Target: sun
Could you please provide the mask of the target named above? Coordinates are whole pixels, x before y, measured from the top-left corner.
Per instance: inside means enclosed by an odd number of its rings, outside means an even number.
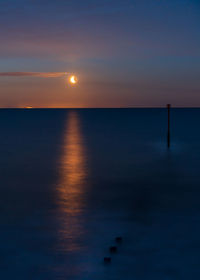
[[[78,81],[77,77],[73,75],[71,76],[70,76],[69,80],[71,84],[76,84]]]

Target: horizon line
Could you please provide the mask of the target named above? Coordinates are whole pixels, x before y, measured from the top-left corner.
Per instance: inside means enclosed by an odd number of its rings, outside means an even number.
[[[167,108],[167,103],[166,106],[136,106],[118,107],[34,107],[30,106],[18,107],[0,107],[0,109],[18,109],[20,110],[25,109],[29,110],[40,109],[160,109]],[[175,106],[171,105],[171,108],[178,109],[192,109],[192,108],[196,109],[200,109],[200,106]]]

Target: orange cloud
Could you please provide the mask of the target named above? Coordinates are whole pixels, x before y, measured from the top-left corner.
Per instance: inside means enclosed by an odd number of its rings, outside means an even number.
[[[61,77],[67,75],[71,74],[70,73],[64,72],[0,72],[0,77],[26,77],[26,76],[30,77],[34,77],[49,78],[56,78]]]

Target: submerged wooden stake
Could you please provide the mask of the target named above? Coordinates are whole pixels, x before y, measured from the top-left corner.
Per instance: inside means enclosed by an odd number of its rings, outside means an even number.
[[[110,264],[111,262],[111,257],[104,257],[104,263],[106,264]]]
[[[171,104],[167,104],[168,114],[168,128],[167,139],[167,143],[169,149],[170,147],[170,112]]]
[[[122,243],[122,238],[123,237],[119,236],[115,238],[115,241],[118,243]]]
[[[109,248],[110,252],[111,253],[117,253],[117,247],[116,246],[112,246]]]

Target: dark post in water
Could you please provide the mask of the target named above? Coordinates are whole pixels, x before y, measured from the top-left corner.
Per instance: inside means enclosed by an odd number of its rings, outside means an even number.
[[[170,148],[170,112],[171,104],[167,104],[168,114],[168,127],[167,140],[168,148]]]

